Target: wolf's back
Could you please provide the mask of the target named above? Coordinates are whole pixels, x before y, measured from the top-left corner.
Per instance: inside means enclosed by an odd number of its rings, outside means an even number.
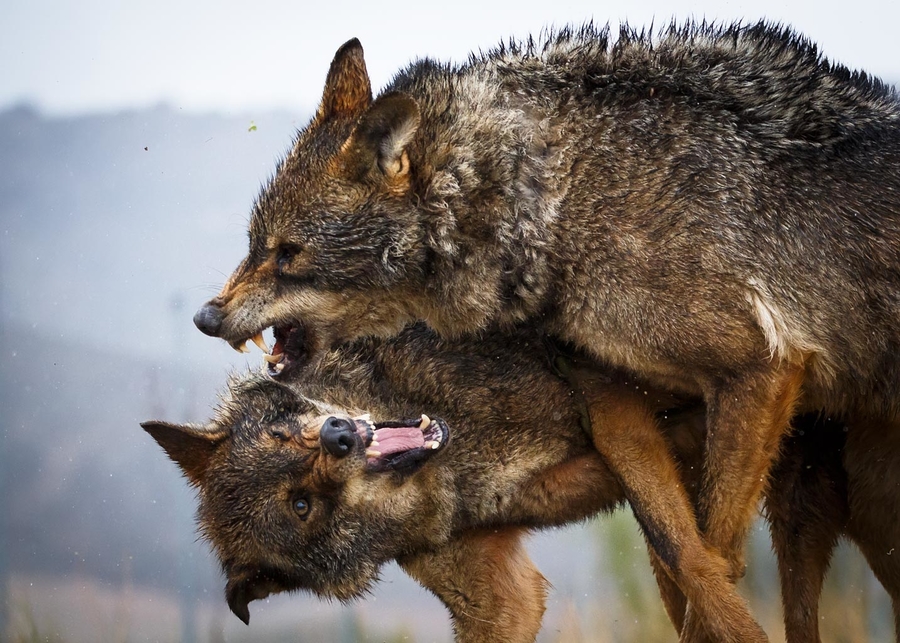
[[[461,110],[455,122],[476,125],[457,130],[460,150],[491,145],[490,119],[501,113],[523,131],[537,132],[514,156],[507,144],[497,145],[497,166],[521,171],[515,208],[519,229],[510,233],[513,248],[521,246],[515,234],[528,234],[533,245],[555,244],[557,273],[593,272],[586,282],[619,285],[606,298],[593,289],[606,320],[621,310],[621,328],[634,327],[636,318],[664,325],[663,312],[698,307],[699,314],[720,315],[703,302],[731,302],[750,311],[765,334],[771,355],[817,354],[808,389],[845,391],[848,399],[862,395],[881,400],[900,388],[900,371],[892,359],[900,344],[900,103],[894,90],[879,80],[828,61],[811,42],[783,27],[761,23],[750,26],[675,25],[659,34],[624,30],[614,39],[606,29],[565,29],[536,40],[508,43],[455,69],[423,62],[398,75],[394,87],[420,97],[436,93]],[[484,192],[509,190],[509,183],[483,172],[473,186]],[[535,284],[551,279],[549,272],[526,256],[509,260],[529,267]],[[629,302],[631,286],[636,293],[659,293]],[[539,237],[553,228],[556,240]],[[554,292],[547,285],[532,292]],[[486,95],[493,110],[484,109]]]

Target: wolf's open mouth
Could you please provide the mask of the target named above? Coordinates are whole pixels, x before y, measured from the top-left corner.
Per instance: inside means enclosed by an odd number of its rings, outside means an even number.
[[[308,335],[306,329],[300,324],[288,324],[280,326],[273,326],[275,341],[271,353],[260,331],[249,339],[263,351],[263,359],[268,365],[268,373],[275,378],[289,371],[294,367],[308,361]],[[249,352],[246,346],[247,339],[231,344],[238,352]]]
[[[443,420],[430,418],[423,414],[420,419],[372,423],[367,415],[353,419],[357,426],[357,432],[366,448],[366,467],[369,472],[396,471],[411,472],[440,450],[449,442],[450,434],[449,428]]]
[[[275,343],[270,354],[266,354],[262,357],[268,364],[268,371],[271,376],[276,377],[282,375],[296,365],[306,362],[308,357],[307,344],[308,337],[305,328],[299,325],[284,325],[273,327]]]

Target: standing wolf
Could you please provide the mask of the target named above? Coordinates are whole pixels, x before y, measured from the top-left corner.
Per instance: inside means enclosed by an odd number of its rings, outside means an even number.
[[[784,29],[761,24],[753,27],[675,26],[658,39],[623,30],[617,42],[591,28],[552,34],[540,43],[510,44],[458,67],[422,60],[402,71],[374,101],[358,41],[340,48],[331,66],[319,110],[258,200],[250,222],[250,252],[220,293],[194,316],[199,329],[239,347],[269,326],[275,326],[274,372],[282,372],[340,341],[366,334],[394,334],[409,320],[421,318],[444,336],[475,332],[494,322],[530,321],[597,356],[667,387],[701,395],[707,404],[708,439],[699,523],[710,545],[709,565],[720,551],[738,576],[745,532],[796,404],[817,408],[887,424],[896,418],[900,343],[900,108],[894,94],[877,81],[826,62],[810,43]],[[651,458],[640,468],[631,456],[645,444],[628,431],[597,433],[596,446],[614,466],[628,493],[659,487],[652,493],[628,497],[654,525],[666,484],[677,472],[671,459]],[[761,641],[766,637],[746,614],[735,613],[720,638]],[[303,343],[291,332],[299,319],[312,330]],[[688,500],[682,494],[674,500],[690,525]],[[671,569],[684,562],[661,556]]]

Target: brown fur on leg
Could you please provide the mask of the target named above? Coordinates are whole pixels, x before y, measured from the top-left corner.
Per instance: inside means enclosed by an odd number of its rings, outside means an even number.
[[[650,406],[659,414],[661,409],[665,409],[663,413],[667,421],[666,437],[679,464],[679,473],[694,507],[697,505],[699,488],[701,480],[703,444],[705,440],[705,414],[702,407],[689,406],[681,411],[672,407],[682,404],[676,399],[668,399],[656,392],[653,399],[659,403]],[[650,562],[664,606],[669,618],[679,635],[683,632],[688,605],[687,599],[678,585],[666,570],[656,554],[651,541],[645,537]]]
[[[729,564],[704,542],[699,533],[690,500],[679,471],[654,416],[643,387],[636,387],[624,377],[594,381],[590,374],[576,371],[572,374],[579,384],[590,410],[594,443],[620,481],[637,520],[660,565],[671,577],[697,611],[712,638],[718,641],[767,641],[764,632],[753,619],[745,602],[737,593],[729,577]]]
[[[502,530],[469,531],[439,550],[398,560],[402,568],[413,578],[433,592],[450,609],[457,643],[532,643],[536,638],[544,611],[548,584],[529,558],[522,542],[525,529],[506,528]]]
[[[746,373],[726,383],[717,382],[707,397],[707,446],[703,487],[700,497],[699,523],[707,541],[719,550],[732,565],[733,578],[740,578],[744,574],[743,543],[782,440],[790,429],[790,422],[799,398],[804,375],[803,366],[792,364],[783,365],[753,373]]]
[[[654,550],[651,543],[645,536],[650,564],[653,572],[664,608],[670,621],[678,633],[682,633],[688,603],[684,594],[669,574]]]

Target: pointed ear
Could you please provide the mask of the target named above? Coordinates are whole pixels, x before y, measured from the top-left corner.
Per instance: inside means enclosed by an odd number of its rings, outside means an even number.
[[[336,53],[330,67],[322,100],[315,119],[321,121],[336,116],[354,117],[362,113],[372,102],[371,86],[366,67],[360,42],[354,38],[343,45]]]
[[[375,169],[388,178],[392,179],[408,175],[410,166],[406,149],[418,129],[420,114],[417,102],[406,93],[392,92],[378,98],[363,116],[354,132],[345,144],[342,151],[349,169],[360,177]]]
[[[200,486],[204,481],[211,458],[217,447],[228,435],[226,431],[209,429],[194,425],[180,425],[157,421],[141,422],[142,427],[155,439],[168,455],[181,469],[193,485]]]

